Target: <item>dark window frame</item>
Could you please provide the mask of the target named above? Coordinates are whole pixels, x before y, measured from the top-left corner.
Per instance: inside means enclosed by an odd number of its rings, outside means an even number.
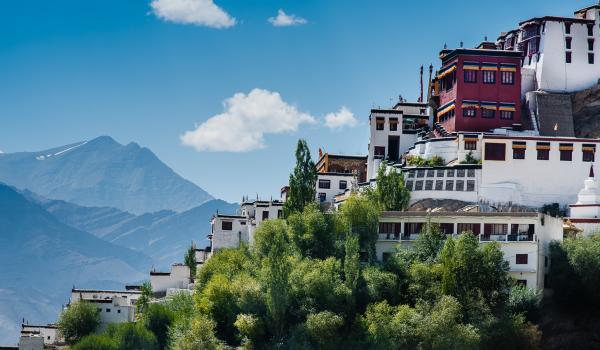
[[[318,182],[318,188],[321,189],[331,189],[331,180],[325,179],[319,179]]]
[[[486,142],[484,148],[484,160],[489,161],[506,161],[506,143],[496,143]]]
[[[232,231],[233,229],[233,222],[231,221],[222,221],[221,230],[226,231]],[[228,224],[230,225],[225,225]],[[228,227],[230,228],[227,228]]]
[[[501,84],[504,85],[514,85],[515,81],[515,72],[509,71],[501,71]]]
[[[494,70],[483,70],[482,73],[482,82],[485,84],[491,85],[496,84],[496,71]]]
[[[464,70],[463,76],[464,74],[464,82],[467,83],[471,84],[473,83],[477,83],[477,81],[478,71],[474,70]]]
[[[515,264],[518,265],[527,265],[528,263],[528,258],[529,254],[516,254],[515,259]]]
[[[495,119],[496,115],[496,110],[486,109],[485,108],[481,110],[481,117],[485,119]]]

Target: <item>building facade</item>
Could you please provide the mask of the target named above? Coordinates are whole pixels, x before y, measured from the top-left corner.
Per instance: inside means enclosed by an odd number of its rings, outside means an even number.
[[[549,266],[549,242],[562,240],[563,234],[563,220],[534,212],[514,212],[510,213],[498,212],[487,213],[479,212],[434,212],[430,213],[418,212],[384,212],[380,218],[379,231],[379,238],[376,244],[376,252],[379,260],[384,261],[395,251],[398,245],[412,246],[420,234],[421,230],[428,220],[439,225],[442,232],[449,236],[468,232],[477,236],[480,243],[485,244],[492,242],[498,242],[506,260],[510,267],[509,274],[519,282],[530,288],[543,289],[545,277]]]
[[[171,292],[189,288],[191,281],[190,269],[187,265],[176,263],[171,266],[171,270],[167,272],[150,271],[150,281],[153,293],[158,296],[170,295]]]
[[[454,50],[443,50],[440,54],[442,65],[437,77],[439,88],[439,106],[435,122],[440,126],[442,135],[458,131],[482,132],[501,127],[510,127],[514,124],[521,124],[521,52],[492,49],[456,49]]]
[[[400,160],[401,155],[409,149],[418,139],[418,135],[422,130],[427,129],[431,126],[430,109],[427,104],[421,103],[399,102],[391,109],[372,109],[369,119],[370,133],[370,142],[368,148],[369,152],[367,162],[367,180],[374,179],[382,159],[392,162],[396,162]]]

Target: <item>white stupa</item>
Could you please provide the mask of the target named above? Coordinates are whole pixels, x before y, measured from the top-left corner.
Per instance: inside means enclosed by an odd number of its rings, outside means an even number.
[[[584,182],[584,187],[578,194],[578,198],[577,203],[570,205],[570,217],[568,221],[575,226],[583,231],[584,234],[588,235],[594,233],[600,232],[600,189],[594,174],[593,164],[590,169],[589,176]]]

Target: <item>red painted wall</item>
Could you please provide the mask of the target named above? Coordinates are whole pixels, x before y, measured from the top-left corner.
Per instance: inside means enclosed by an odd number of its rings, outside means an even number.
[[[456,116],[442,124],[447,132],[460,131],[484,132],[494,128],[503,127],[508,127],[515,123],[521,123],[521,82],[520,59],[515,57],[502,57],[467,55],[459,55],[456,60],[447,64],[447,65],[457,62],[457,80],[452,90],[440,92],[440,106],[454,100],[456,101]],[[499,69],[496,73],[496,84],[483,84],[482,70],[478,71],[477,83],[464,83],[464,76],[463,65],[465,61],[470,62],[477,62],[514,64],[516,68],[514,83],[513,85],[505,85],[501,84],[501,77]],[[496,115],[494,119],[481,118],[481,109],[477,109],[477,114],[475,118],[463,117],[463,112],[461,106],[463,100],[467,100],[503,103],[514,103],[516,109],[513,120],[504,120],[500,119],[500,111],[496,111]]]

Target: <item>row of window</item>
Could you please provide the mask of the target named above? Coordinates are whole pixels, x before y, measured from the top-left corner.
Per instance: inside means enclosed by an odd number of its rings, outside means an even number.
[[[565,37],[565,47],[567,50],[571,50],[572,48],[572,37]],[[593,51],[594,49],[594,47],[595,39],[588,39],[588,51]]]
[[[104,309],[106,310],[106,313],[110,313],[111,311],[111,309],[109,308]],[[98,313],[102,312],[102,308],[97,308]],[[119,309],[117,309],[117,313],[121,313],[121,310]]]
[[[502,161],[506,160],[506,144],[502,143],[485,143],[485,160],[489,160]],[[550,160],[550,143],[538,143],[536,149],[537,160]],[[595,145],[583,145],[581,158],[583,162],[595,162]],[[572,144],[562,144],[559,148],[560,158],[561,161],[573,161],[573,148]],[[515,142],[513,145],[513,159],[521,160],[526,158],[526,147],[524,143],[518,142],[520,143]]]
[[[431,169],[426,170],[424,169],[417,170],[407,171],[407,178],[411,178],[418,177],[416,178],[431,177],[475,177],[475,169],[446,169],[448,170],[438,169],[439,170]]]
[[[481,118],[488,119],[496,119],[496,110],[486,109],[480,109],[480,113],[478,113],[476,108],[463,108],[463,117],[468,118],[476,118],[480,114]],[[508,111],[500,110],[500,120],[514,120],[515,111]]]
[[[571,27],[573,23],[569,22],[565,22],[564,24],[565,28],[565,34],[571,34]],[[594,30],[594,25],[592,24],[587,24],[587,32],[588,36],[592,36],[594,35],[593,28]]]
[[[565,51],[565,62],[569,64],[572,63],[573,59],[573,54],[571,51],[567,51],[566,53]],[[595,60],[595,56],[594,53],[588,53],[588,64],[594,64]]]
[[[321,189],[331,189],[331,180],[323,179],[319,179],[318,182],[318,188]],[[339,188],[340,190],[344,190],[347,189],[347,181],[345,180],[340,180],[339,183]]]
[[[475,180],[445,180],[420,180],[414,181],[410,180],[406,182],[406,188],[412,191],[433,191],[431,190],[440,191],[464,191],[471,192],[475,191]]]
[[[515,72],[509,71],[500,71],[500,80],[502,85],[514,85],[515,81]],[[484,84],[496,84],[496,80],[497,72],[495,71],[483,70],[485,71],[481,71],[481,79]],[[479,74],[479,70],[464,70],[464,83],[477,83]]]

